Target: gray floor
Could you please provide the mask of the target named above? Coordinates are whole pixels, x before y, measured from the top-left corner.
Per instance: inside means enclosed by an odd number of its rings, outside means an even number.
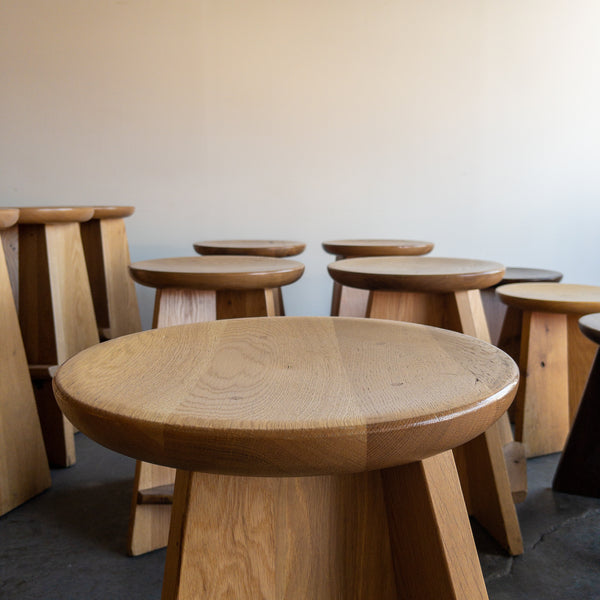
[[[159,599],[165,558],[164,549],[135,559],[125,556],[126,535],[133,468],[133,461],[99,446],[79,433],[77,439],[78,462],[73,468],[52,470],[53,488],[0,519],[0,599],[34,599],[55,600]],[[558,457],[554,455],[528,461],[530,492],[526,501],[518,509],[525,545],[525,555],[513,559],[505,555],[485,533],[475,527],[476,540],[491,600],[524,599],[555,600],[588,600],[600,598],[600,500],[554,493],[549,489]]]

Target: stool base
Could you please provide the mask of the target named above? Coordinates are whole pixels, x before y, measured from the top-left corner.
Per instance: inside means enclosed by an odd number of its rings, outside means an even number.
[[[414,597],[424,600],[444,598],[481,599],[487,596],[451,453],[447,452],[418,463],[362,474],[293,478],[236,477],[178,471],[162,598],[168,600],[200,597],[215,598],[220,597],[280,599],[330,598],[383,599]]]

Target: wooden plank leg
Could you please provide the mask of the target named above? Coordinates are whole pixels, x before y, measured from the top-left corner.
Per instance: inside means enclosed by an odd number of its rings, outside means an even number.
[[[6,513],[49,487],[51,483],[49,469],[24,348],[18,323],[18,319],[3,250],[0,243],[0,363],[2,367],[2,374],[0,378],[0,516]]]
[[[366,316],[369,297],[369,291],[345,286],[341,286],[340,294],[338,315],[344,317],[358,317],[362,318]]]
[[[381,471],[384,488],[398,593],[398,597],[425,600],[455,599],[471,600],[488,598],[457,474],[451,452],[446,452],[419,462]]]
[[[217,291],[216,319],[225,319],[268,316],[277,316],[276,310],[275,293],[275,289],[243,290],[237,291],[221,290]]]
[[[282,290],[281,288],[277,288],[273,290],[274,314],[277,316],[285,316],[285,311]]]
[[[600,426],[600,351],[598,351],[575,419],[557,469],[553,483],[553,490],[561,492],[600,498],[600,437],[598,433]]]
[[[572,425],[576,417],[580,401],[584,392],[590,370],[596,354],[597,345],[586,337],[580,330],[578,324],[579,318],[583,315],[567,315],[568,358],[569,409],[569,424]]]
[[[521,377],[516,403],[516,439],[523,443],[528,457],[543,455],[562,451],[569,429],[568,393],[567,318],[562,314],[532,312],[526,311],[523,315],[522,342],[520,367]]]
[[[499,338],[496,345],[510,356],[518,365],[520,362],[521,336],[522,323],[523,319],[522,311],[514,307],[506,307],[506,311]],[[514,401],[508,409],[508,414],[511,422],[515,423],[516,408],[516,404]]]
[[[330,599],[391,600],[397,597],[381,479],[379,471],[354,475],[291,478],[237,477],[178,471],[162,595],[163,600],[203,598],[221,598],[280,600]]]
[[[505,458],[504,462],[510,484],[511,493],[514,502],[523,502],[527,494],[527,478],[525,448],[520,442],[515,442],[508,416],[505,412],[494,426],[499,434],[498,442],[503,450]],[[458,327],[451,325],[447,328],[452,328],[490,343],[490,336],[479,290],[470,290],[455,293],[447,299],[449,306],[447,312],[452,320],[459,323]],[[494,481],[498,481],[498,477],[494,477]],[[495,444],[495,440],[489,443]]]
[[[339,309],[340,305],[342,285],[335,281],[334,280],[332,291],[332,298],[330,314],[332,316],[339,316]]]
[[[177,288],[156,289],[153,323],[153,328],[157,328],[212,320],[216,319],[216,293],[212,291],[197,290]]]
[[[128,553],[133,557],[163,547],[167,545],[171,511],[171,504],[144,504],[139,494],[163,486],[174,486],[176,470],[140,461],[137,461],[134,481],[128,537]]]

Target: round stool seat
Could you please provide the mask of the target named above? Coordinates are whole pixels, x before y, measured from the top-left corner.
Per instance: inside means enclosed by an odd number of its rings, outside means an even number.
[[[544,269],[516,267],[506,267],[505,273],[503,278],[499,285],[528,282],[558,282],[563,279],[563,274],[557,271]]]
[[[434,244],[426,241],[404,240],[370,239],[350,239],[346,240],[338,240],[326,241],[322,243],[323,248],[328,253],[347,258],[354,257],[409,255],[421,255],[429,253],[433,249]]]
[[[19,209],[15,208],[2,208],[0,211],[0,229],[6,229],[14,225],[17,221],[19,217]]]
[[[85,222],[91,219],[94,214],[94,207],[75,206],[73,207],[24,207],[20,208],[19,221],[20,224],[48,224],[66,222]]]
[[[522,310],[568,314],[582,314],[600,311],[600,286],[543,282],[535,283],[516,283],[498,287],[496,291],[504,303]]]
[[[280,257],[294,256],[303,252],[305,248],[305,243],[294,241],[272,240],[220,240],[218,241],[204,241],[195,243],[194,248],[197,253],[203,255],[244,255],[274,257]]]
[[[113,450],[145,460],[193,471],[260,476],[279,475],[308,475],[360,472],[413,462],[465,443],[488,428],[507,409],[517,385],[518,371],[509,357],[491,345],[448,331],[412,324],[360,319],[284,317],[207,322],[147,332],[114,340],[84,351],[60,368],[55,379],[57,397],[66,415],[83,431]]]
[[[579,319],[579,325],[580,329],[584,334],[588,338],[595,343],[600,345],[600,313],[592,313],[594,314],[585,315]]]
[[[91,208],[94,210],[93,217],[95,219],[124,218],[131,216],[135,211],[135,206],[95,206]]]
[[[143,285],[157,288],[174,287],[201,290],[239,290],[275,288],[293,283],[300,278],[304,270],[304,264],[293,260],[264,257],[242,256],[212,256],[206,257],[198,256],[194,257],[170,258],[142,261],[130,265],[130,273],[134,280]]]
[[[332,279],[343,285],[372,290],[400,290],[442,293],[485,288],[495,284],[503,278],[504,266],[495,262],[466,259],[430,257],[394,257],[371,257],[340,260],[327,266]]]

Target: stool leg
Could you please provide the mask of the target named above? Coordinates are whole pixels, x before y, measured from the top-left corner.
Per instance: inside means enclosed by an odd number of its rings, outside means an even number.
[[[568,386],[567,319],[565,314],[545,313],[525,311],[523,317],[521,357],[520,363],[521,379],[516,401],[516,439],[524,444],[528,457],[548,454],[562,450],[569,430]]]
[[[581,398],[584,391],[590,370],[596,354],[597,345],[586,337],[580,330],[578,324],[578,320],[583,315],[567,315],[568,356],[569,407],[569,424],[572,425],[575,419]]]
[[[1,238],[9,278],[14,300],[14,303],[18,313],[19,302],[18,297],[19,288],[18,279],[18,224],[0,232],[0,240]]]
[[[369,291],[345,286],[340,286],[340,297],[339,302],[338,315],[344,317],[357,317],[364,318],[366,314],[369,297]]]
[[[219,290],[217,293],[217,298],[216,319],[222,319],[268,316],[277,316],[275,294],[276,296],[277,289],[257,290],[247,290],[239,291]]]
[[[211,291],[172,288],[156,289],[153,323],[153,328],[158,328],[176,325],[215,320],[216,316],[216,293]]]
[[[2,375],[0,379],[0,516],[6,513],[49,487],[51,483],[49,469],[25,353],[18,323],[18,319],[3,250],[0,243],[0,362],[2,366]]]
[[[577,414],[562,455],[553,482],[553,489],[560,492],[595,497],[600,497],[600,437],[598,433],[598,427],[600,423],[600,351],[597,351],[596,356]]]
[[[124,219],[119,218],[112,219],[95,219],[81,224],[81,232],[98,326],[103,338],[109,339],[140,331],[141,324],[134,283],[128,272],[130,258]]]
[[[282,289],[281,288],[277,288],[273,290],[274,296],[274,311],[276,316],[285,316],[285,311],[283,298]]]
[[[488,598],[462,495],[459,481],[451,452],[446,452],[419,462],[382,471],[397,586],[400,597],[436,600],[443,598],[482,599]]]

